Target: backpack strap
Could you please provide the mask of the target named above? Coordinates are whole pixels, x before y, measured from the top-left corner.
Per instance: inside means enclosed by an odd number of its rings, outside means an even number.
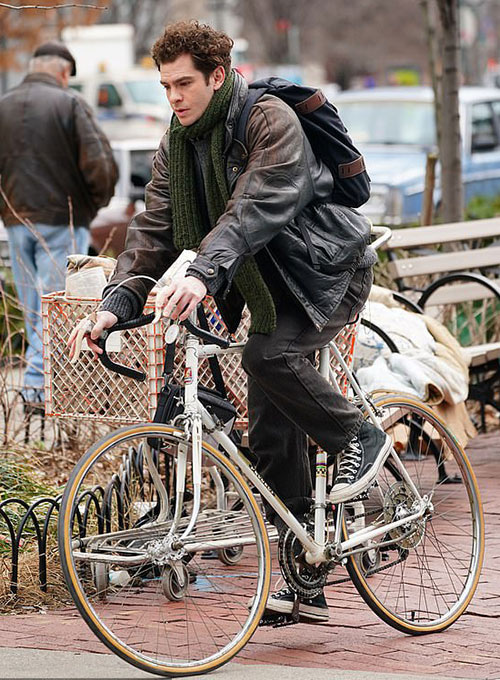
[[[251,109],[256,102],[267,92],[267,88],[264,87],[260,88],[256,88],[250,87],[248,93],[247,98],[239,115],[235,130],[234,139],[246,147],[246,129]]]

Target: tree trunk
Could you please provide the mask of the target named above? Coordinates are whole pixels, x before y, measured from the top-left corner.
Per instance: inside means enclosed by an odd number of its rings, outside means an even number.
[[[439,149],[440,144],[441,124],[441,72],[438,73],[437,57],[438,51],[436,29],[434,13],[430,5],[430,0],[421,0],[421,5],[423,10],[424,16],[429,68],[434,96],[434,113],[436,133],[436,142]]]
[[[463,217],[463,193],[461,159],[461,145],[459,111],[459,33],[458,0],[437,0],[442,30],[442,89],[440,127],[440,147],[439,152],[441,164],[441,189],[442,193],[441,210],[441,215],[444,222],[452,222],[461,221]]]

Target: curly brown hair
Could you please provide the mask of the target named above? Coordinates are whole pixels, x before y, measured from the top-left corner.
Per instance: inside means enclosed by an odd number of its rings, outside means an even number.
[[[207,82],[210,74],[219,66],[223,66],[227,74],[231,68],[231,50],[234,44],[233,40],[225,33],[214,29],[208,25],[194,21],[180,21],[166,26],[164,33],[154,44],[151,50],[151,55],[158,68],[164,63],[173,61],[183,54],[190,53],[196,69],[203,73]]]

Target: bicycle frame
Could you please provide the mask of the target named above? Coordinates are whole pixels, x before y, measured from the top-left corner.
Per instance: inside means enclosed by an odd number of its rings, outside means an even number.
[[[316,462],[314,517],[314,538],[309,535],[304,527],[266,483],[247,459],[228,436],[221,430],[197,396],[199,359],[216,355],[221,356],[242,351],[244,345],[240,343],[231,344],[227,349],[212,345],[203,345],[196,336],[188,332],[186,338],[185,377],[185,394],[184,413],[177,417],[183,420],[186,433],[191,439],[191,447],[194,502],[191,519],[179,538],[185,540],[195,525],[201,502],[201,465],[203,430],[207,432],[223,449],[231,460],[297,537],[306,550],[306,561],[312,565],[335,559],[340,561],[357,551],[353,549],[364,544],[363,551],[370,541],[399,527],[419,519],[430,506],[430,499],[421,497],[394,449],[390,454],[393,463],[414,494],[418,506],[413,514],[382,526],[362,528],[356,531],[347,539],[341,541],[342,531],[343,503],[339,507],[333,540],[328,542],[326,519],[327,500],[326,493],[327,453],[319,449]],[[332,343],[320,351],[319,373],[331,380],[336,390],[341,391],[330,367],[330,350],[346,375],[350,386],[361,401],[372,422],[380,427],[379,420],[342,357],[336,345]],[[183,447],[178,458],[176,495],[177,499],[174,519],[168,537],[174,536],[178,527],[187,466],[188,447]],[[148,465],[153,460],[148,455]]]
[[[184,542],[193,531],[201,509],[202,453],[203,431],[207,432],[225,452],[232,462],[296,536],[305,548],[305,558],[308,563],[315,564],[333,560],[341,562],[354,553],[364,551],[372,540],[406,524],[419,520],[432,506],[431,499],[421,496],[393,448],[389,454],[395,467],[413,494],[415,500],[412,514],[389,523],[357,529],[342,541],[344,504],[338,504],[333,539],[328,541],[329,529],[326,522],[327,510],[327,453],[319,448],[316,458],[314,517],[314,536],[309,535],[305,528],[267,484],[230,438],[222,430],[198,398],[198,369],[200,359],[237,353],[243,351],[244,343],[233,343],[222,347],[216,344],[203,344],[199,337],[213,337],[203,331],[196,335],[196,312],[190,316],[190,329],[185,332],[184,411],[174,420],[174,424],[182,424],[186,439],[179,442],[178,449],[174,515],[167,534],[161,542],[167,549],[171,542]],[[330,365],[330,352],[332,352],[350,387],[363,406],[367,415],[376,426],[381,427],[380,421],[333,341],[320,350],[319,372],[340,393],[340,388]],[[165,524],[169,515],[169,499],[153,459],[150,447],[146,443],[144,454],[160,503],[159,515],[150,528]],[[190,452],[193,488],[193,508],[188,522],[182,514],[188,459]],[[372,227],[372,233],[378,238],[371,244],[375,249],[390,238],[390,230],[383,227]],[[224,492],[222,481],[215,476],[214,481],[219,507],[224,508]],[[121,372],[132,377],[137,377],[137,371],[108,362]],[[215,541],[217,548],[234,546],[234,540],[221,538]],[[112,534],[119,540],[138,530],[125,530]],[[192,551],[206,548],[192,539],[187,550]],[[387,539],[378,545],[389,545],[395,541]],[[103,534],[100,538],[106,541],[110,536]],[[138,560],[124,557],[122,561]]]

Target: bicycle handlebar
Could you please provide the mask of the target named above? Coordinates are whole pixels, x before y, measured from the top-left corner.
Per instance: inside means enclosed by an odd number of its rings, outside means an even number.
[[[383,226],[375,226],[371,225],[371,234],[377,238],[369,245],[376,250],[379,248],[390,239],[392,235],[392,231],[389,227]]]
[[[188,319],[181,323],[187,328],[188,332],[198,337],[202,340],[211,342],[221,347],[222,348],[227,349],[230,345],[230,341],[220,337],[207,331],[200,328],[194,324]]]
[[[104,330],[102,334],[97,340],[98,347],[102,350],[102,354],[99,355],[99,359],[104,366],[110,370],[117,373],[134,379],[143,382],[146,380],[146,373],[112,361],[107,352],[106,347],[107,340],[111,334],[118,331],[127,330],[150,324],[156,314],[152,313],[121,323],[117,323],[108,330]]]
[[[116,324],[108,330],[105,330],[97,342],[98,347],[102,350],[102,354],[98,356],[102,364],[108,369],[117,373],[137,380],[142,382],[146,380],[146,373],[137,370],[112,361],[106,351],[106,341],[110,334],[117,331],[127,330],[140,327],[149,324],[155,318],[155,314],[151,313],[125,322]],[[187,328],[188,332],[206,342],[211,342],[222,348],[226,349],[231,345],[229,341],[198,327],[188,319],[181,323]],[[371,230],[372,235],[377,237],[371,245],[375,250],[389,240],[391,236],[391,231],[388,227],[372,225]]]
[[[106,342],[110,335],[114,332],[136,328],[149,324],[155,317],[154,312],[122,323],[117,323],[109,329],[103,331],[102,335],[96,341],[98,346],[103,352],[98,356],[102,364],[108,369],[114,372],[134,379],[141,382],[145,381],[147,376],[146,373],[137,370],[115,362],[109,356],[106,349]],[[229,341],[202,329],[193,324],[189,319],[181,323],[187,328],[188,332],[200,338],[201,340],[211,342],[223,348],[227,348],[231,345]]]

